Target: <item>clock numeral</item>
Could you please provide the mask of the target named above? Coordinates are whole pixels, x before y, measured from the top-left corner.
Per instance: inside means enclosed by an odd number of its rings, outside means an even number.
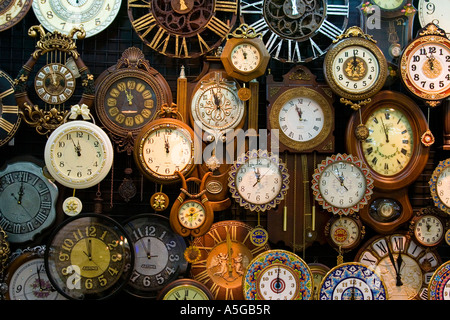
[[[3,118],[0,118],[0,128],[9,133],[10,132],[14,129],[14,124]]]
[[[156,20],[152,13],[149,13],[133,21],[132,24],[136,31],[137,33],[146,29],[146,31],[140,36],[145,37],[156,25]]]
[[[220,11],[237,13],[237,7],[238,9],[237,1],[224,1],[216,0],[215,3],[215,5],[216,11]]]
[[[343,15],[348,17],[349,13],[349,5],[341,5],[331,4],[327,4],[326,9],[326,15]]]
[[[206,26],[206,28],[207,28],[214,32],[218,35],[223,38],[225,38],[228,33],[230,29],[230,26],[216,17],[214,16],[208,23]]]
[[[321,26],[319,27],[318,32],[319,32],[333,40],[334,40],[340,35],[343,33],[343,30],[342,30],[327,20],[324,20]]]
[[[151,8],[151,3],[150,1],[136,0],[129,0],[128,3],[128,7],[141,8]],[[144,2],[141,4],[135,2],[142,2],[140,1]]]
[[[254,1],[250,0],[250,1],[241,0],[240,3],[240,13],[243,14],[262,14],[263,12],[263,2],[265,1]]]
[[[158,50],[158,48],[162,46],[162,49],[159,51],[164,54],[165,53],[170,39],[170,35],[168,35],[162,40],[166,32],[163,28],[160,27],[156,33],[153,39],[150,43],[149,46],[153,49]]]
[[[0,99],[2,99],[9,95],[13,94],[14,92],[14,88],[11,88],[1,93],[0,94]],[[15,106],[13,107],[18,109],[18,108],[19,107]],[[3,108],[2,113],[3,112],[5,112],[5,111]],[[4,108],[7,106],[3,106],[3,107]],[[10,106],[12,107],[14,106]],[[15,113],[17,113],[16,111]]]

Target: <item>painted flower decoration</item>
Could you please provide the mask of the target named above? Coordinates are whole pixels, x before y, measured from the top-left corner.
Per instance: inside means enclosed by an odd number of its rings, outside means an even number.
[[[416,11],[416,9],[411,5],[413,4],[409,3],[405,5],[401,11],[402,12],[407,16],[414,15]]]
[[[373,5],[369,2],[365,2],[362,6],[361,11],[362,9],[363,14],[368,15],[373,13],[374,11]]]

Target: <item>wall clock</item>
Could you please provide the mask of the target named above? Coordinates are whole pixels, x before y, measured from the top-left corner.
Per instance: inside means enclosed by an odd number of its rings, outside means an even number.
[[[370,103],[362,109],[360,114],[353,114],[348,123],[346,134],[346,146],[348,151],[361,159],[369,169],[374,182],[374,193],[369,206],[359,213],[364,222],[379,232],[390,232],[411,218],[412,208],[408,196],[408,187],[418,178],[427,162],[429,149],[419,142],[423,133],[427,130],[427,122],[421,110],[412,99],[401,93],[384,90],[375,95]],[[361,122],[368,130],[369,134],[367,138],[361,141],[355,138],[354,133]]]
[[[128,15],[133,28],[144,44],[160,53],[170,57],[179,58],[197,58],[217,48],[223,41],[234,25],[237,17],[238,4],[237,0],[220,1],[214,0],[200,1],[196,0],[180,1],[174,1],[154,0],[150,1],[138,0],[128,0]]]
[[[320,163],[314,171],[312,178],[312,183],[311,187],[316,201],[325,209],[334,214],[343,215],[347,215],[359,212],[361,208],[367,205],[370,198],[373,192],[373,180],[367,166],[357,157],[350,154],[336,154],[326,158]]]
[[[214,298],[210,290],[204,285],[200,282],[189,278],[179,279],[173,281],[165,286],[158,294],[158,299],[161,300],[213,300]]]
[[[0,32],[8,29],[20,22],[28,12],[30,10],[33,0],[11,0],[3,2],[0,8]]]
[[[421,245],[427,247],[434,247],[440,244],[444,238],[446,230],[446,222],[442,216],[443,212],[435,207],[425,207],[416,212],[410,221],[409,231],[412,237]]]
[[[3,273],[8,263],[10,257],[11,251],[7,233],[0,226],[0,272]]]
[[[381,275],[384,280],[388,297],[391,300],[398,300],[427,299],[427,287],[432,274],[441,263],[440,257],[435,249],[423,246],[410,237],[407,232],[398,232],[386,235],[377,235],[370,239],[363,245],[355,256],[355,260],[367,266],[374,268]]]
[[[95,109],[101,123],[113,134],[113,138],[119,151],[126,151],[131,154],[133,147],[134,139],[141,129],[151,121],[153,120],[163,104],[171,104],[172,100],[172,95],[171,90],[165,78],[158,71],[151,67],[149,62],[145,57],[142,51],[135,47],[130,47],[123,52],[121,57],[116,64],[103,72],[96,80],[96,98]]]
[[[130,237],[121,225],[113,219],[105,215],[90,213],[83,213],[62,222],[53,232],[49,239],[45,252],[45,266],[49,278],[54,288],[66,298],[76,300],[98,300],[108,298],[120,291],[130,278],[134,265],[134,251],[131,246],[132,242]]]
[[[401,78],[405,87],[416,97],[423,100],[430,108],[440,104],[441,101],[450,95],[450,78],[447,71],[450,66],[450,62],[447,57],[450,56],[450,41],[446,36],[445,31],[433,23],[429,23],[417,32],[417,37],[405,47],[400,59],[400,66]]]
[[[323,66],[325,78],[328,84],[335,94],[341,97],[341,103],[347,104],[356,110],[361,106],[368,103],[371,97],[379,91],[384,85],[387,75],[387,62],[385,56],[370,35],[364,34],[360,27],[354,26],[349,28],[340,36],[336,40],[325,56]]]
[[[32,248],[20,249],[14,252],[5,274],[5,283],[8,289],[5,295],[5,300],[65,300],[65,297],[60,294],[54,289],[49,280],[45,269],[44,260],[44,256],[45,246],[38,246]]]
[[[308,265],[311,271],[313,279],[314,291],[313,300],[319,300],[319,292],[321,283],[323,278],[330,270],[330,268],[322,263],[315,262],[313,263],[309,263]]]
[[[308,62],[317,58],[326,53],[333,40],[345,31],[351,13],[349,0],[331,1],[318,1],[310,2],[307,6],[304,2],[296,1],[287,2],[280,0],[274,0],[254,1],[248,0],[240,2],[240,12],[245,22],[258,33],[262,33],[266,48],[274,59],[289,63]]]
[[[311,272],[308,265],[297,255],[288,251],[276,249],[261,253],[252,260],[247,267],[243,281],[244,298],[247,300],[311,300],[313,296],[313,280]]]
[[[434,170],[429,181],[430,193],[434,202],[435,206],[444,212],[450,215],[450,195],[448,190],[450,181],[450,159],[444,159],[446,160],[441,160]]]
[[[207,286],[211,291],[215,300],[244,300],[244,295],[242,287],[245,271],[251,260],[260,253],[270,249],[268,244],[257,246],[250,239],[251,234],[253,227],[241,221],[229,220],[214,222],[209,231],[204,236],[193,238],[192,245],[198,248],[200,255],[197,261],[192,262],[190,273],[192,278]]]
[[[251,211],[262,212],[268,211],[276,206],[284,199],[286,192],[289,187],[289,174],[284,164],[278,156],[266,150],[251,150],[239,156],[235,162],[231,167],[229,173],[228,183],[232,197],[236,200],[239,205]]]
[[[6,145],[14,136],[18,129],[20,125],[22,119],[19,112],[19,108],[16,102],[14,94],[14,84],[13,80],[7,73],[2,70],[0,70],[0,129],[0,146]]]
[[[331,269],[322,280],[319,293],[319,300],[385,300],[389,297],[382,276],[376,271],[370,267],[357,262],[348,262],[336,266]]]
[[[449,277],[450,267],[450,262],[448,261],[442,264],[436,269],[431,278],[428,287],[428,300],[450,300],[450,296],[448,283],[450,279]]]
[[[49,228],[54,222],[56,218],[56,209],[55,207],[58,195],[58,187],[48,179],[43,173],[43,168],[34,163],[27,161],[15,161],[7,164],[0,172],[0,227],[7,233],[9,242],[14,243],[23,243],[34,240],[38,234]]]
[[[57,31],[50,33],[46,33],[41,25],[31,27],[27,33],[32,37],[40,36],[35,50],[19,72],[15,80],[15,97],[25,122],[36,129],[39,134],[47,135],[63,123],[71,107],[69,103],[73,101],[75,90],[82,87],[82,93],[81,97],[76,105],[89,107],[93,105],[95,91],[94,78],[82,60],[77,50],[73,37],[78,33],[78,39],[83,39],[85,35],[85,30],[78,28],[71,29],[68,34],[62,34]],[[39,59],[46,61],[43,67],[38,70],[34,76],[34,88],[40,101],[37,105],[31,101],[32,92],[28,92],[28,80],[32,77],[32,72]],[[77,81],[73,72],[67,63],[70,58],[75,62],[81,81]]]
[[[73,1],[49,0],[47,1],[33,1],[33,10],[41,25],[50,32],[58,31],[62,34],[69,34],[72,28],[83,28],[86,33],[86,37],[91,37],[103,31],[113,22],[119,11],[122,0],[113,0],[99,1],[91,0]]]
[[[417,5],[418,9],[418,15],[419,21],[421,26],[424,27],[430,23],[434,23],[447,32],[450,32],[450,24],[448,20],[445,15],[450,5],[446,1],[426,0],[419,0]]]
[[[183,255],[186,248],[186,242],[182,237],[174,232],[171,228],[167,217],[156,214],[140,214],[127,219],[123,224],[125,230],[129,235],[131,239],[131,244],[134,248],[134,268],[125,289],[128,293],[141,298],[154,298],[158,295],[158,291],[174,281],[179,277],[183,276],[186,271],[188,265]]]

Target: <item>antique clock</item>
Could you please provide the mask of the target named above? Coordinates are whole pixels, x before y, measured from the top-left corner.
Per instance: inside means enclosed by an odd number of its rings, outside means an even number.
[[[429,181],[430,193],[435,206],[444,212],[450,215],[450,194],[449,190],[450,182],[450,159],[444,159],[446,160],[441,160],[434,170]]]
[[[214,0],[201,1],[189,0],[185,1],[181,0],[168,1],[154,0],[150,1],[140,0],[128,0],[127,8],[132,27],[144,44],[160,53],[170,57],[179,58],[197,58],[217,48],[223,41],[234,25],[237,18],[238,4],[237,0],[218,1]]]
[[[440,265],[435,271],[431,277],[428,287],[428,300],[450,300],[449,284],[450,260]]]
[[[230,169],[229,173],[228,184],[232,196],[240,206],[251,211],[262,212],[268,211],[278,205],[284,198],[289,187],[289,174],[284,164],[278,156],[266,150],[250,150],[244,154],[240,155]]]
[[[308,264],[308,265],[312,274],[314,290],[313,291],[313,300],[319,300],[319,293],[320,287],[322,280],[325,276],[330,270],[328,266],[321,263],[315,262],[311,263]]]
[[[131,153],[133,148],[134,139],[142,128],[155,118],[155,117],[162,104],[171,104],[172,100],[172,94],[169,86],[165,78],[158,71],[151,67],[149,62],[145,57],[142,51],[135,47],[130,47],[123,52],[121,57],[116,64],[103,72],[96,80],[96,98],[95,109],[100,121],[112,134],[118,150]]]
[[[244,298],[247,300],[312,300],[314,287],[312,273],[305,261],[294,253],[279,249],[274,249],[261,253],[252,260],[247,267],[243,281],[243,286]]]
[[[34,240],[38,234],[51,227],[56,218],[56,204],[58,196],[58,187],[48,179],[44,174],[42,168],[33,162],[26,161],[9,162],[0,172],[0,227],[7,233],[9,242],[14,243],[23,243]]]
[[[30,10],[33,0],[9,0],[7,1],[3,1],[0,8],[0,32],[8,29],[20,22],[28,12]]]
[[[354,109],[357,110],[362,106],[370,102],[370,98],[380,90],[384,85],[387,75],[388,68],[386,59],[383,53],[370,35],[364,34],[360,27],[354,26],[349,28],[340,36],[336,40],[325,56],[323,66],[325,78],[328,84],[335,94],[341,97],[340,102],[349,105]]]
[[[23,250],[17,250],[13,255],[6,271],[4,280],[8,289],[5,296],[5,300],[65,300],[65,297],[60,294],[54,289],[49,280],[45,269],[44,260],[44,256],[45,246],[38,246],[31,248],[27,248]]]
[[[423,27],[430,23],[434,23],[446,31],[446,33],[450,32],[450,24],[446,16],[446,12],[448,12],[449,5],[446,1],[426,0],[419,0],[417,5],[418,9],[418,16],[420,24]]]
[[[417,37],[406,46],[400,58],[400,67],[401,78],[405,87],[416,97],[423,100],[430,108],[440,104],[443,99],[447,98],[450,94],[450,78],[448,74],[448,70],[450,66],[450,62],[448,58],[450,55],[450,41],[446,36],[445,31],[433,23],[429,23],[417,32]]]
[[[410,222],[409,230],[412,237],[421,245],[427,247],[433,247],[439,245],[443,241],[446,231],[446,221],[443,216],[444,212],[439,209],[435,207],[424,207],[415,213]]]
[[[270,249],[269,244],[259,245],[255,245],[251,240],[251,235],[253,227],[241,221],[229,220],[214,223],[205,235],[193,239],[192,244],[199,252],[199,256],[197,260],[192,262],[190,271],[191,277],[207,286],[216,300],[244,300],[244,295],[242,287],[243,283],[243,279],[247,267],[254,257],[260,253]]]
[[[77,50],[73,37],[78,33],[78,39],[84,39],[85,31],[80,28],[74,28],[66,35],[58,32],[48,33],[40,25],[31,27],[27,33],[32,37],[41,36],[36,45],[36,50],[32,53],[30,58],[20,70],[15,80],[15,97],[24,121],[35,129],[39,134],[47,135],[63,123],[72,105],[70,103],[76,95],[76,89],[82,88],[81,97],[76,105],[89,107],[93,105],[95,91],[94,78],[82,60]],[[40,58],[47,61],[36,73],[34,77],[34,86],[35,92],[40,101],[37,105],[31,99],[33,93],[28,91],[28,81],[31,77],[33,69],[37,64]],[[68,63],[73,60],[80,78],[77,80],[75,75]]]
[[[348,215],[359,212],[361,208],[367,205],[370,198],[373,192],[373,180],[367,166],[357,157],[350,154],[336,154],[326,158],[320,163],[315,170],[312,177],[312,188],[315,199],[322,207],[333,214],[342,215]]]
[[[120,224],[108,216],[94,213],[82,213],[63,222],[55,229],[49,239],[45,252],[45,266],[49,278],[54,288],[66,298],[76,300],[96,300],[108,298],[120,291],[127,283],[134,270],[134,252],[131,238]]]
[[[20,125],[22,119],[19,112],[19,108],[16,102],[14,94],[14,84],[13,80],[7,73],[0,69],[0,146],[6,145],[14,136],[18,129]]]
[[[377,43],[390,65],[397,65],[399,56],[401,55],[403,49],[412,38],[413,24],[416,11],[412,4],[412,0],[397,0],[393,1],[387,0],[373,0],[369,1],[362,1],[360,9],[361,23],[365,32],[370,34]]]
[[[33,10],[38,20],[44,28],[51,32],[57,31],[63,34],[69,34],[72,28],[83,28],[86,33],[86,37],[90,37],[96,35],[106,29],[112,23],[119,12],[122,0],[112,0],[100,1],[90,0],[74,1],[48,0],[46,1],[33,1]]]
[[[388,299],[397,300],[427,299],[427,287],[432,274],[441,263],[440,257],[435,249],[423,246],[417,242],[406,232],[397,232],[386,235],[377,235],[370,239],[363,245],[355,256],[355,260],[367,266],[374,268],[383,277],[386,288]]]
[[[200,282],[189,278],[175,280],[167,284],[164,288],[159,291],[158,296],[158,300],[215,300],[210,290],[204,285]]]
[[[184,237],[190,236],[196,237],[201,236],[209,230],[214,220],[214,211],[206,195],[205,184],[208,177],[213,172],[208,172],[203,176],[201,180],[195,177],[185,178],[182,173],[178,173],[181,179],[181,192],[175,201],[170,211],[170,226],[176,233]]]
[[[348,262],[333,267],[325,276],[322,280],[319,293],[319,300],[388,300],[388,293],[382,276],[375,270],[371,267],[358,262]]]
[[[317,1],[305,3],[300,1],[266,0],[262,1],[242,0],[240,4],[240,12],[245,23],[254,28],[257,33],[262,33],[266,48],[274,59],[284,62],[294,63],[310,61],[320,57],[326,53],[333,40],[345,31],[351,13],[349,0],[327,1]]]
[[[186,242],[181,236],[173,232],[171,228],[167,217],[156,214],[140,214],[127,219],[123,224],[125,230],[129,235],[131,239],[131,244],[134,248],[134,268],[125,289],[128,293],[141,298],[155,298],[159,291],[167,285],[175,281],[178,277],[183,276],[187,268],[187,262],[183,256],[186,248]]]
[[[0,227],[0,273],[3,273],[7,265],[10,258],[11,251],[7,233],[4,231],[2,227]]]
[[[408,196],[408,187],[418,178],[427,162],[430,149],[421,144],[421,136],[427,129],[427,122],[421,110],[412,99],[401,93],[386,90],[380,92],[373,97],[371,103],[361,109],[361,114],[353,114],[348,122],[346,136],[346,144],[348,152],[358,157],[368,167],[374,182],[374,193],[368,207],[361,211],[360,215],[363,221],[378,232],[391,232],[412,217],[412,208]],[[361,141],[355,137],[354,132],[361,124],[365,126],[369,133],[368,137]]]
[[[142,128],[138,134],[135,141],[133,153],[135,162],[138,168],[144,176],[148,179],[161,184],[168,184],[180,181],[180,177],[177,172],[181,173],[186,177],[190,175],[195,168],[194,156],[194,132],[192,128],[182,121],[178,119],[170,117],[163,117],[152,121]]]
[[[329,220],[324,229],[324,233],[329,244],[335,249],[339,252],[339,257],[341,257],[344,252],[347,252],[357,247],[361,242],[364,237],[365,233],[365,228],[362,223],[358,215],[350,215],[346,216],[340,215],[333,215]]]

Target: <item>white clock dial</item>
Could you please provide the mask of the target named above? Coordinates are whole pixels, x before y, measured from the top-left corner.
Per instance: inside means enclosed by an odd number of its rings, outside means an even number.
[[[302,142],[308,141],[314,139],[323,129],[325,118],[323,110],[321,106],[317,101],[307,97],[297,97],[291,99],[284,104],[280,110],[278,116],[279,127],[286,136],[295,141]]]
[[[436,183],[436,193],[441,202],[446,206],[450,208],[450,166],[446,166],[444,167],[443,167],[437,178]]]
[[[387,10],[394,10],[398,9],[404,5],[406,1],[404,0],[372,0],[373,3],[378,6],[382,9]]]
[[[298,293],[299,281],[298,276],[291,268],[284,265],[275,263],[268,266],[258,275],[258,292],[262,300],[292,300]]]
[[[447,34],[450,33],[450,22],[447,15],[450,9],[450,4],[448,1],[436,0],[419,0],[418,5],[418,15],[421,26],[424,27],[429,23],[433,23],[437,25],[441,28],[445,30]]]
[[[231,61],[234,66],[239,70],[243,72],[250,72],[257,68],[260,62],[261,57],[259,52],[252,44],[248,43],[242,43],[237,45],[232,49],[231,56]]]
[[[359,227],[356,222],[352,219],[347,217],[342,216],[331,224],[330,231],[330,236],[333,242],[339,247],[343,248],[343,249],[351,247],[355,242],[359,240],[360,236],[360,231]]]
[[[431,215],[422,215],[415,223],[414,234],[417,240],[423,244],[428,245],[435,245],[441,240],[444,235],[444,227],[440,219]]]
[[[197,228],[203,224],[206,218],[205,210],[201,203],[197,201],[185,201],[180,207],[178,211],[178,218],[182,226],[189,229],[193,229]]]

